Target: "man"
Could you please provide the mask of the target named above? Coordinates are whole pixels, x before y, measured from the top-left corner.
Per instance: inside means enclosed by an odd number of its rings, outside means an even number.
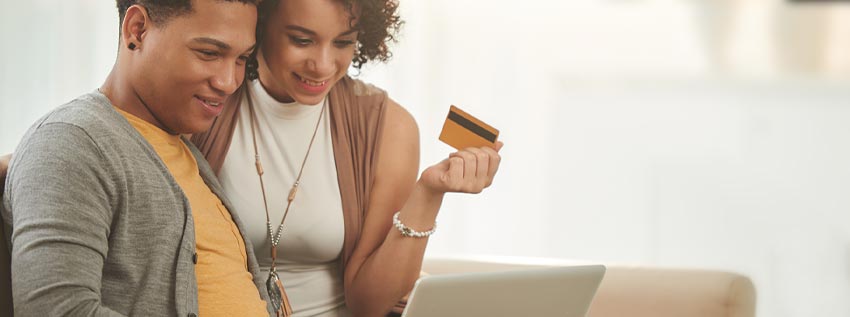
[[[255,46],[256,0],[117,0],[120,22],[120,45],[116,63],[102,87],[55,110],[36,122],[23,138],[10,164],[3,199],[3,219],[12,248],[12,283],[15,313],[22,316],[49,316],[72,315],[109,316],[135,315],[150,316],[268,316],[267,306],[262,297],[265,291],[249,242],[241,235],[240,226],[210,169],[197,150],[179,135],[205,131],[221,110],[223,102],[242,84],[247,58]]]

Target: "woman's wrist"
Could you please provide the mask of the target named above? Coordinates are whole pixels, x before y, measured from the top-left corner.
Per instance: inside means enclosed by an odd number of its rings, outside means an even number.
[[[427,230],[433,226],[442,203],[445,193],[433,190],[427,187],[422,181],[418,181],[410,195],[399,216],[400,220],[407,226],[419,230]]]
[[[429,185],[420,177],[417,181],[415,185],[414,190],[411,195],[412,196],[418,192],[425,198],[423,199],[432,200],[441,200],[446,193],[447,192],[439,189],[434,188]]]

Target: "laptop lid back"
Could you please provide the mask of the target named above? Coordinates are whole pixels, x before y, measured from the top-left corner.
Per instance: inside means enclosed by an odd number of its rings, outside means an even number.
[[[604,275],[605,267],[601,265],[591,265],[497,272],[439,275],[422,277],[416,284],[402,317],[487,316],[545,316],[582,317],[586,315],[588,308]]]

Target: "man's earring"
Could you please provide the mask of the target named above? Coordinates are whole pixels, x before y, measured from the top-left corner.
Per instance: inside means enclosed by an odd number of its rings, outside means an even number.
[[[131,50],[135,50],[136,46],[135,43],[130,43],[128,46],[129,49]]]

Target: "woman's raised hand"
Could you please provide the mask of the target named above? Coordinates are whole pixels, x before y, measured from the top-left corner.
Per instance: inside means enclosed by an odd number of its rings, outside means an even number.
[[[491,185],[500,165],[501,158],[498,152],[503,146],[503,142],[497,141],[494,149],[489,147],[469,148],[450,154],[448,158],[426,169],[421,175],[420,182],[429,190],[436,193],[456,192],[467,193],[478,193]]]

